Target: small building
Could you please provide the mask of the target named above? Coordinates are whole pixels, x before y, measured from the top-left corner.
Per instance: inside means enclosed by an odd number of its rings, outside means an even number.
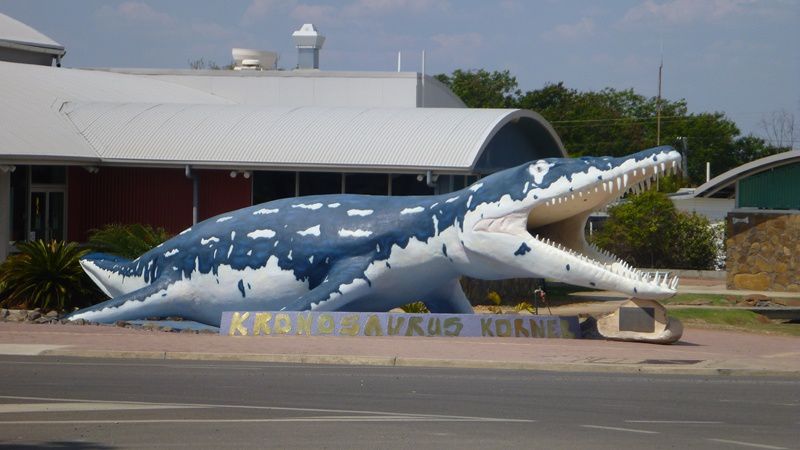
[[[73,69],[14,62],[0,58],[0,203],[0,261],[17,241],[40,239],[85,240],[89,231],[111,223],[144,223],[178,232],[195,222],[227,211],[283,197],[335,193],[387,195],[417,195],[458,190],[483,175],[538,158],[567,155],[556,133],[542,117],[532,111],[511,109],[468,109],[449,89],[428,75],[412,72],[327,72],[311,66],[289,71],[256,70]],[[305,38],[316,29],[305,27],[301,62],[320,64],[312,46],[325,40]],[[9,18],[0,14],[0,41],[5,31]],[[263,61],[251,61],[249,66],[261,68]]]
[[[732,289],[789,291],[800,292],[800,182],[800,151],[795,150],[773,155],[750,162],[720,175],[695,189],[689,198],[695,200],[697,204],[711,204],[725,202],[730,206],[725,215],[727,235],[726,244],[727,286]],[[687,201],[683,199],[675,204]]]

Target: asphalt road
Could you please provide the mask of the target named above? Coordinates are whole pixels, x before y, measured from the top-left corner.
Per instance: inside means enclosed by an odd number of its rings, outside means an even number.
[[[658,449],[662,448],[761,449],[800,448],[800,379],[631,375],[386,367],[324,366],[220,362],[78,359],[0,356],[0,448],[311,448],[529,448]]]

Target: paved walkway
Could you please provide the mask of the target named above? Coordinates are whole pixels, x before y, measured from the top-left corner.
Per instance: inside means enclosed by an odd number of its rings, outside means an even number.
[[[800,338],[771,336],[732,332],[687,329],[680,343],[673,345],[661,345],[593,340],[559,339],[376,337],[312,337],[302,336],[234,337],[200,334],[172,333],[123,328],[113,326],[41,325],[18,323],[0,323],[0,354],[172,359],[257,361],[303,363],[494,368],[548,370],[687,374],[774,375],[800,377]]]

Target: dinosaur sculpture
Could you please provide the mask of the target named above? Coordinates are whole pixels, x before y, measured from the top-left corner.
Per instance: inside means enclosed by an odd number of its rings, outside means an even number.
[[[678,279],[647,275],[586,243],[584,229],[588,214],[621,197],[626,191],[643,189],[655,176],[679,169],[680,154],[670,147],[659,147],[624,157],[547,158],[495,173],[460,191],[436,196],[391,197],[352,195],[331,195],[287,198],[234,211],[201,222],[132,261],[101,254],[91,254],[81,261],[83,268],[111,299],[72,314],[69,318],[105,322],[139,319],[154,316],[177,316],[217,326],[224,310],[386,311],[420,298],[432,312],[469,313],[473,311],[458,282],[461,275],[483,279],[542,277],[587,287],[618,291],[638,298],[659,299],[674,295]]]

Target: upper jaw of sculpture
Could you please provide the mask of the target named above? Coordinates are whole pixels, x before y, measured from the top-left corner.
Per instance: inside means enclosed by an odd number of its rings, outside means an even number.
[[[591,212],[602,208],[629,192],[638,192],[649,188],[652,182],[660,176],[680,170],[680,153],[669,147],[661,147],[618,158],[553,159],[537,161],[529,166],[531,178],[526,185],[527,196],[507,208],[497,207],[496,214],[486,215],[475,223],[473,232],[493,235],[492,240],[506,251],[513,251],[514,258],[498,258],[514,276],[541,277],[550,278],[581,286],[618,291],[640,298],[658,299],[667,298],[675,294],[678,280],[665,274],[646,274],[632,267],[615,256],[599,249],[586,241],[584,231],[587,219]]]

